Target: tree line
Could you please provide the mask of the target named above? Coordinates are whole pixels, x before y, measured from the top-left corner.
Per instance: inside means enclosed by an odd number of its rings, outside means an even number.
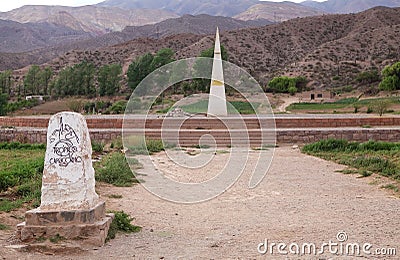
[[[11,70],[0,72],[0,115],[7,113],[7,103],[11,96],[18,97],[22,105],[23,97],[30,95],[41,95],[54,97],[77,96],[95,97],[96,96],[111,96],[118,95],[121,91],[121,82],[123,78],[121,65],[117,64],[105,65],[97,69],[92,63],[84,61],[78,64],[64,68],[56,76],[51,67],[41,67],[37,65],[32,65],[23,79],[23,83],[15,86]],[[155,53],[146,53],[136,58],[129,66],[127,73],[127,86],[133,91],[143,79],[153,71],[171,62],[175,61],[176,54],[172,49],[164,48]],[[381,73],[376,70],[362,72],[354,79],[361,84],[371,84],[379,81],[379,90],[391,91],[400,89],[400,61],[384,68]],[[294,94],[304,90],[308,81],[305,77],[295,77],[280,76],[272,78],[264,89],[265,92],[284,93]],[[172,88],[168,90],[171,94],[177,93],[187,95],[200,92],[207,93],[209,90],[209,80],[199,79],[195,79],[176,84]],[[213,47],[200,52],[199,57],[205,57],[212,58],[214,51]],[[225,48],[221,45],[222,56],[223,60],[228,60],[228,53]],[[19,108],[15,103],[11,110]],[[230,92],[229,86],[226,93]]]

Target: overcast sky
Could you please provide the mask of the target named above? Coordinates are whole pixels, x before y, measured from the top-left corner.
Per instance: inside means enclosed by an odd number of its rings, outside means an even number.
[[[8,11],[22,6],[25,5],[55,5],[74,6],[78,6],[94,4],[104,1],[102,0],[10,0],[1,0],[0,5],[0,11],[5,12],[3,11]],[[303,0],[292,0],[292,2],[301,2],[305,0]],[[283,0],[269,0],[272,1],[276,2],[280,2]],[[325,0],[316,0],[320,2]]]

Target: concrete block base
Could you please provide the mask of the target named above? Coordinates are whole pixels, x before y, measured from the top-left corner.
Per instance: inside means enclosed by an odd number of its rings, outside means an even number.
[[[56,237],[71,240],[79,241],[80,244],[88,246],[100,246],[104,245],[111,223],[114,217],[114,214],[105,214],[105,203],[101,202],[94,208],[87,210],[63,211],[40,211],[40,209],[36,209],[26,212],[26,221],[17,225],[17,232],[16,236],[24,243],[32,243]]]

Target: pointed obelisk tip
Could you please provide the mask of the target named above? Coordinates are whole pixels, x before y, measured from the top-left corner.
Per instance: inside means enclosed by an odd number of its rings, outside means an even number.
[[[218,54],[217,55],[221,53],[220,42],[219,32],[219,28],[217,27],[216,31],[215,46],[214,50],[214,54]]]

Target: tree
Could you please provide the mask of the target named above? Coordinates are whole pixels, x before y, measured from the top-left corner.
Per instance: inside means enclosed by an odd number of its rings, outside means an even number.
[[[380,81],[380,76],[378,70],[374,69],[375,70],[366,71],[359,73],[356,78],[357,81],[362,84],[372,84],[372,83]]]
[[[165,65],[174,61],[174,59],[173,57],[175,54],[173,50],[169,48],[164,48],[160,50],[159,50],[154,57],[150,66],[151,66],[151,71],[153,71]]]
[[[7,70],[5,71],[0,73],[0,89],[2,92],[2,93],[10,95],[11,94],[12,86],[12,72],[11,70]]]
[[[57,78],[54,83],[55,94],[59,96],[74,96],[78,95],[93,96],[96,94],[96,90],[94,82],[95,68],[93,64],[84,61],[71,67],[64,68],[59,74]]]
[[[374,111],[381,116],[386,112],[390,104],[387,100],[381,99],[377,99],[372,105],[372,110]]]
[[[307,79],[304,77],[295,77],[293,78],[285,76],[279,76],[281,77],[276,77],[271,80],[268,84],[268,86],[267,90],[274,92],[281,93],[289,93],[293,95],[298,91],[303,89],[307,82]]]
[[[1,88],[0,91],[0,116],[2,116],[6,115],[7,111],[8,96],[6,94],[2,93]]]
[[[72,86],[72,82],[71,84],[72,78],[72,67],[67,67],[60,71],[58,76],[54,82],[54,94],[58,96],[62,96],[73,95],[75,91],[71,88]]]
[[[28,71],[27,75],[25,77],[24,82],[24,86],[26,93],[24,94],[29,94],[36,95],[40,93],[40,86],[41,82],[40,75],[40,67],[37,65],[32,65]]]
[[[49,85],[50,87],[50,79],[52,78],[53,74],[53,70],[49,67],[45,67],[42,71],[41,70],[39,74],[40,82],[40,83],[42,87],[42,92],[44,95],[48,95],[50,92]]]
[[[154,57],[151,53],[148,53],[144,55],[139,57],[134,61],[131,63],[129,67],[127,73],[128,81],[128,85],[132,90],[136,90],[135,89],[139,84],[147,75],[151,73],[151,67]]]
[[[391,66],[387,66],[383,69],[382,74],[382,80],[379,86],[380,90],[391,91],[399,89],[400,89],[400,62],[397,62]]]
[[[81,63],[74,66],[73,69],[74,79],[72,83],[76,93],[79,95],[91,96],[95,96],[96,95],[96,91],[94,83],[95,68],[93,64],[92,64],[85,61]]]
[[[104,96],[107,95],[109,96],[114,95],[119,91],[120,87],[121,76],[122,70],[121,66],[117,64],[114,64],[110,65],[106,65],[100,68],[98,74],[99,92],[100,96]]]

